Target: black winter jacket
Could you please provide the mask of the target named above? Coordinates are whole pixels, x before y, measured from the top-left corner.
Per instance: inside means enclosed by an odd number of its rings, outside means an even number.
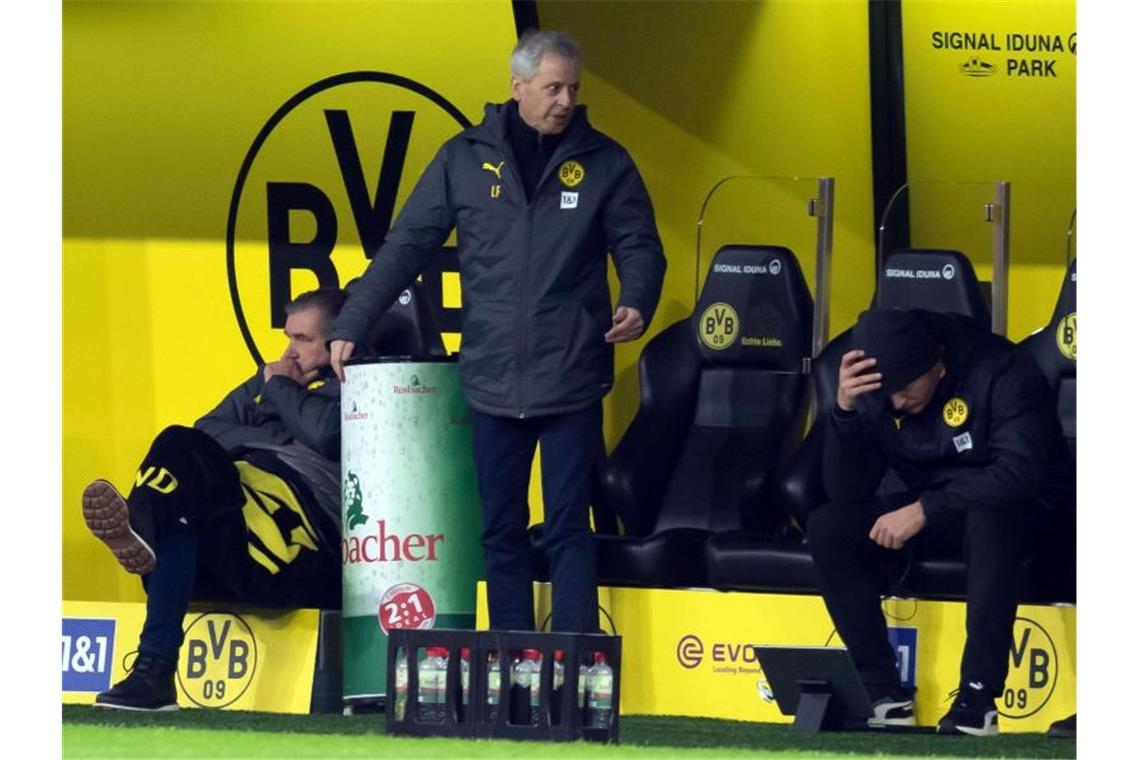
[[[257,449],[271,452],[302,479],[311,490],[322,510],[339,526],[340,516],[340,386],[334,374],[327,367],[316,380],[304,387],[285,377],[275,376],[264,382],[262,370],[234,389],[212,410],[195,423],[195,427],[209,435],[237,459],[244,450]]]
[[[569,412],[589,406],[608,392],[613,382],[613,347],[602,338],[611,325],[612,306],[607,279],[606,252],[611,251],[621,285],[618,304],[638,309],[647,327],[657,306],[666,265],[648,194],[632,159],[621,146],[589,125],[584,106],[578,106],[561,142],[540,177],[532,202],[528,202],[509,140],[507,104],[487,104],[484,121],[446,142],[426,169],[359,284],[330,331],[330,338],[359,342],[368,327],[424,267],[456,228],[464,315],[459,365],[464,391],[471,406],[484,413],[517,417]]]
[[[896,507],[920,498],[929,524],[936,524],[951,512],[971,508],[1009,509],[1036,504],[1059,507],[1071,502],[1073,481],[1053,398],[1043,375],[1031,357],[1009,342],[962,316],[916,311],[943,345],[946,372],[927,407],[920,414],[895,416],[882,395],[860,395],[855,412],[847,413],[835,406],[829,416],[824,451],[824,483],[830,500],[842,503],[868,501],[878,496]]]

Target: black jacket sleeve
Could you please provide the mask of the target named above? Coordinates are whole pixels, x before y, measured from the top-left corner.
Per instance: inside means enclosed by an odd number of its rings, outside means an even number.
[[[312,391],[288,378],[274,375],[263,387],[261,404],[276,415],[285,429],[291,434],[292,438],[329,459],[340,459],[340,389],[335,377],[326,380],[319,390]]]
[[[1011,354],[1006,366],[994,380],[989,401],[991,418],[988,438],[989,460],[983,467],[963,467],[943,486],[920,495],[927,521],[937,521],[950,512],[974,506],[1005,509],[1036,500],[1040,495],[1041,486],[1047,479],[1051,446],[1047,445],[1057,434],[1056,414],[1045,379],[1028,358],[1019,354]]]
[[[251,442],[283,444],[288,442],[289,436],[278,427],[258,425],[258,397],[265,385],[261,368],[253,376],[226,395],[216,407],[197,421],[194,426],[214,438],[223,448],[230,450]]]
[[[832,502],[846,504],[868,501],[874,497],[886,470],[887,462],[875,435],[873,420],[868,413],[861,411],[845,412],[834,406],[826,418],[823,463],[823,479],[826,492]]]
[[[663,248],[657,230],[652,204],[642,179],[632,159],[623,151],[623,160],[618,182],[603,211],[603,223],[607,245],[613,257],[620,284],[618,304],[637,309],[641,315],[647,329],[652,320],[659,301],[666,264]]]
[[[446,143],[435,156],[417,183],[380,248],[342,309],[329,332],[329,340],[345,340],[358,343],[362,340],[369,326],[379,318],[395,299],[424,269],[428,256],[437,252],[446,240],[455,224],[455,216],[448,197],[445,154],[448,148]]]

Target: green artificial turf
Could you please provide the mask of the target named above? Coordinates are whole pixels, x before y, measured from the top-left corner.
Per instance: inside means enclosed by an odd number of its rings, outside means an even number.
[[[993,738],[943,737],[927,734],[832,733],[808,735],[793,732],[789,726],[708,719],[652,716],[622,716],[620,745],[570,744],[476,740],[402,738],[385,735],[383,715],[345,717],[337,715],[300,716],[230,711],[186,710],[173,713],[145,714],[109,711],[83,706],[63,706],[63,757],[540,757],[695,757],[776,756],[780,758],[873,756],[922,757],[1075,758],[1075,741],[1012,733]]]

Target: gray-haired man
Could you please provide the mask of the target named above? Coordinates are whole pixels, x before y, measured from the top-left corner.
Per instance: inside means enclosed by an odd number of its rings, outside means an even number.
[[[483,122],[446,141],[424,173],[331,332],[332,365],[338,374],[368,327],[438,251],[453,228],[457,229],[464,316],[460,374],[472,415],[475,460],[483,509],[483,533],[491,627],[499,629],[534,629],[529,557],[527,489],[535,445],[542,444],[545,535],[553,585],[553,629],[582,632],[597,629],[595,552],[588,515],[594,469],[603,452],[601,400],[613,385],[613,343],[638,339],[649,324],[659,298],[665,262],[646,188],[628,152],[588,123],[584,106],[576,106],[580,69],[579,46],[564,32],[524,33],[511,57],[511,101],[487,105]],[[607,282],[606,251],[612,255],[622,286],[614,309]]]

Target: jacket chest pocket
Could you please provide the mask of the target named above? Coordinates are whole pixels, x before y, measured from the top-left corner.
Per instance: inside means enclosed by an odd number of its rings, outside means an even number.
[[[931,416],[918,419],[907,419],[897,430],[899,447],[911,461],[924,464],[967,463],[985,460],[988,455],[988,450],[985,420],[979,415],[972,415],[965,419],[953,418],[957,425],[948,425],[942,414],[937,417]]]

